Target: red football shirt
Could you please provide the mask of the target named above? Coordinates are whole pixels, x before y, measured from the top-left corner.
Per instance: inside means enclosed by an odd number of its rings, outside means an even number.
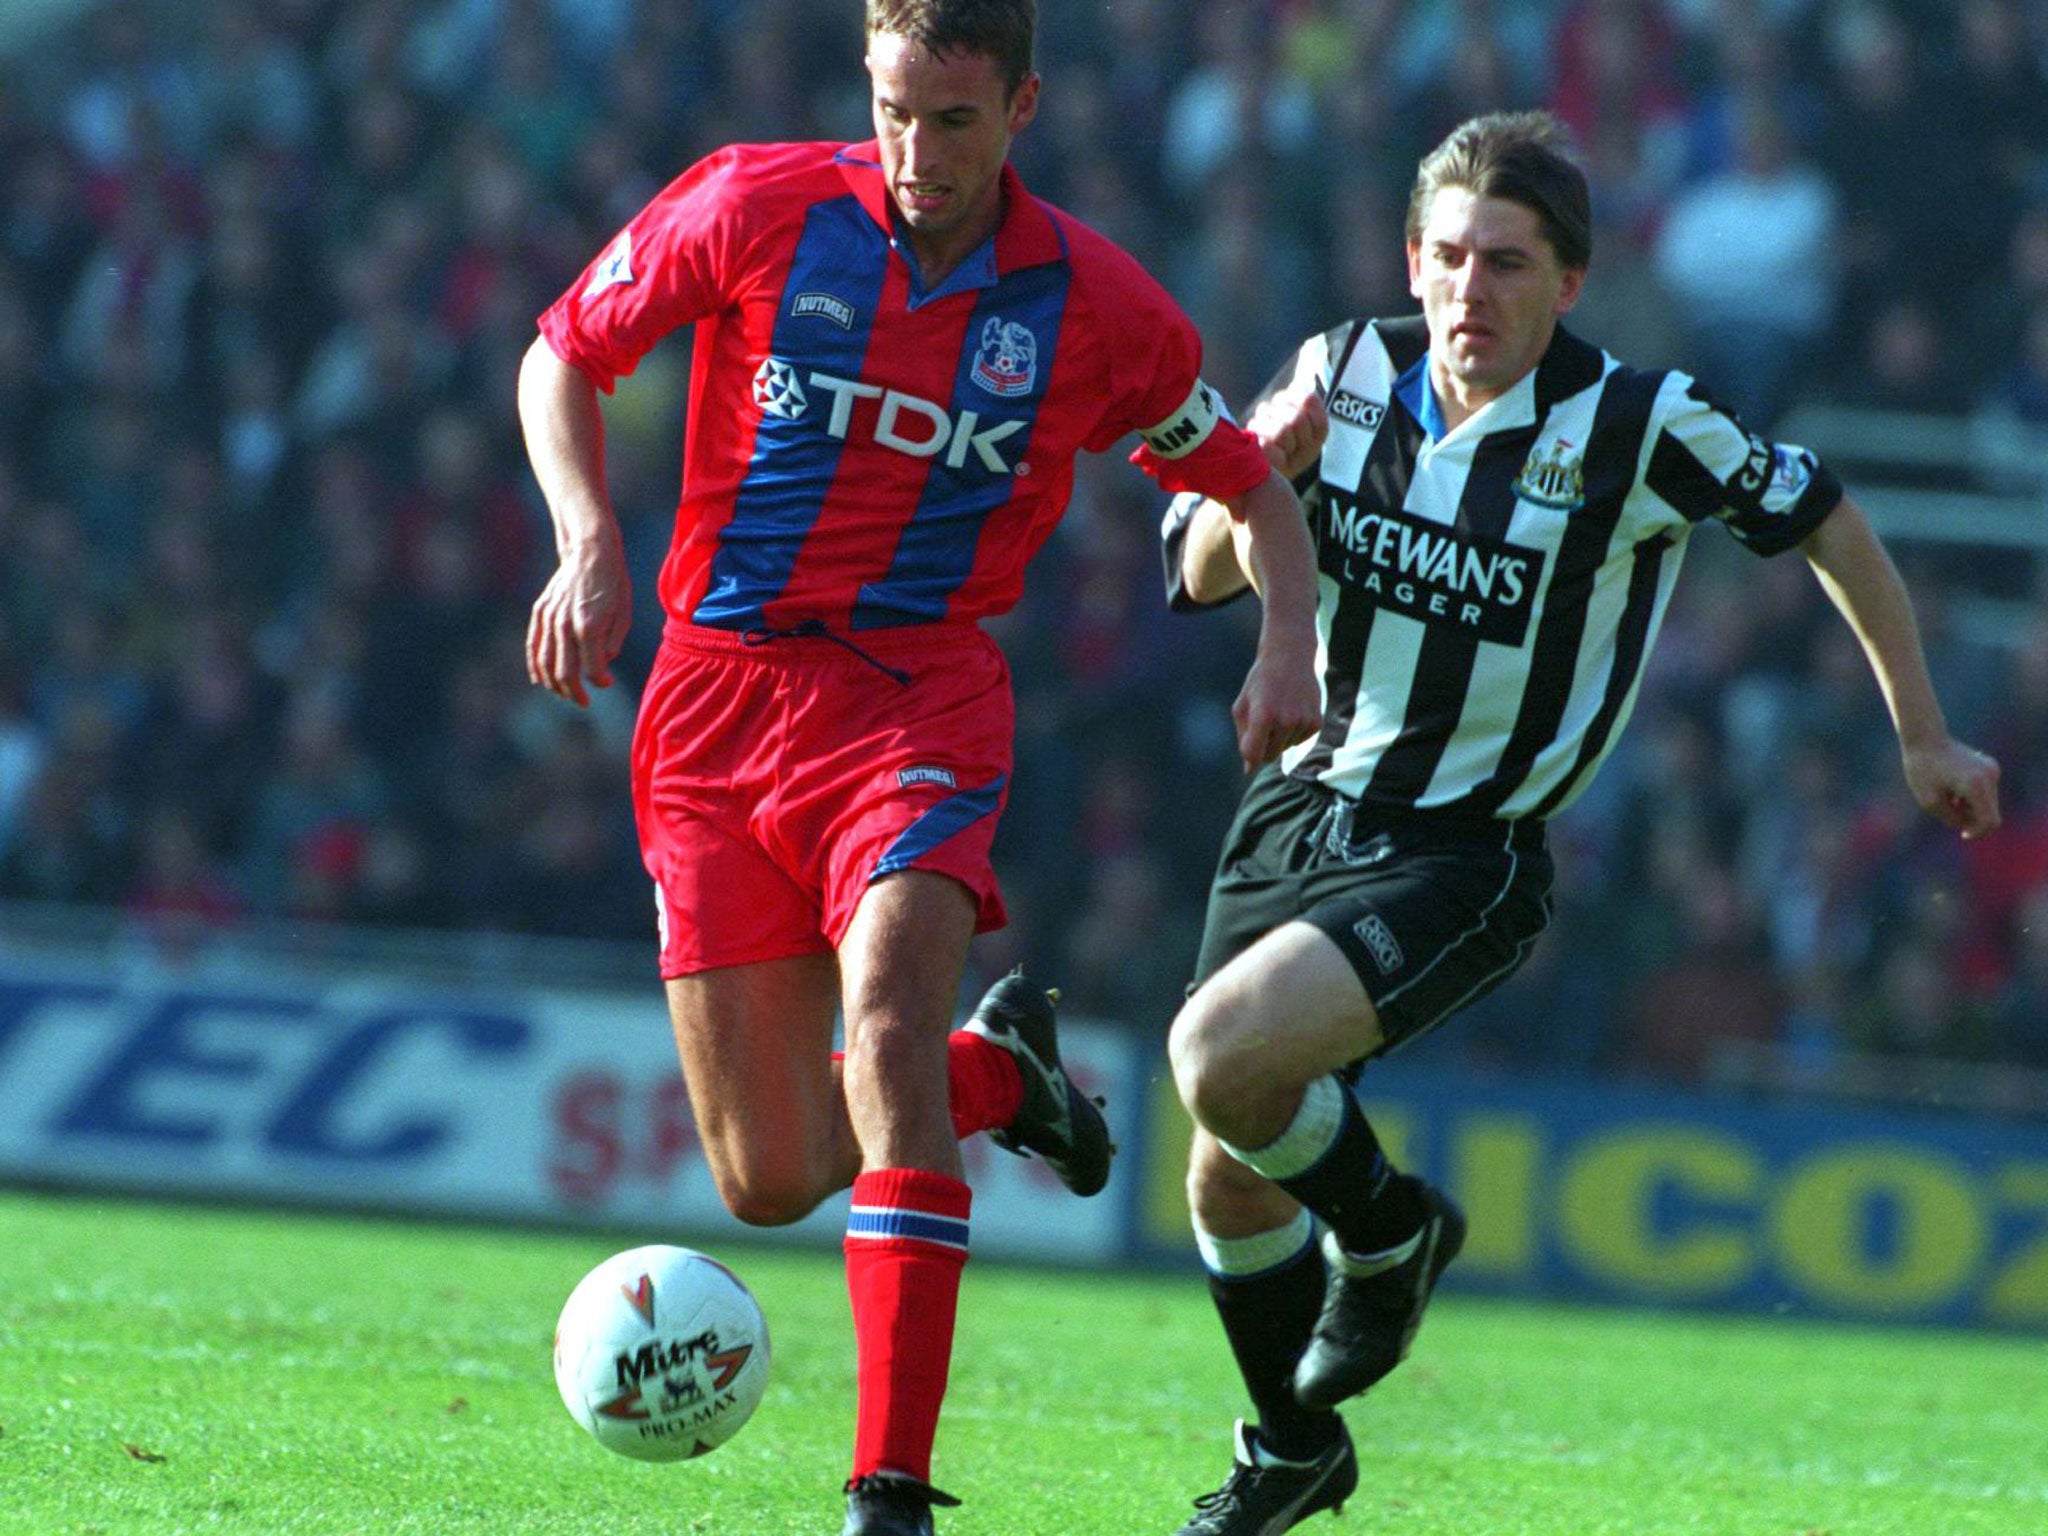
[[[1027,563],[1067,507],[1076,452],[1105,450],[1131,431],[1144,439],[1132,458],[1166,488],[1234,499],[1266,478],[1269,466],[1257,444],[1228,420],[1199,376],[1200,340],[1191,322],[1136,261],[1084,225],[1027,193],[1013,168],[1003,168],[1006,214],[994,237],[930,292],[899,248],[875,144],[729,146],[688,169],[636,216],[539,323],[554,352],[607,392],[669,331],[696,322],[681,505],[659,591],[670,622],[741,630],[817,619],[840,631],[985,617],[1016,603]]]

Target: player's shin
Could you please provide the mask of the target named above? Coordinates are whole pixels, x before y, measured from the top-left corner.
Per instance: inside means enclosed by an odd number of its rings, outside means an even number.
[[[1411,1181],[1399,1179],[1349,1089],[1333,1074],[1312,1080],[1304,1092],[1301,1105],[1279,1137],[1260,1149],[1227,1148],[1233,1156],[1272,1180],[1329,1226],[1347,1252],[1368,1254],[1392,1248],[1414,1236],[1425,1216]]]
[[[986,1040],[965,1030],[955,1030],[948,1036],[948,1082],[950,1113],[955,1136],[961,1139],[1009,1125],[1016,1118],[1024,1096],[1023,1081],[1013,1056]],[[834,1052],[834,1060],[843,1062],[844,1052]]]
[[[1302,1461],[1319,1455],[1342,1434],[1334,1412],[1305,1409],[1295,1397],[1293,1378],[1296,1365],[1309,1340],[1325,1296],[1325,1266],[1306,1210],[1284,1227],[1247,1237],[1220,1238],[1196,1226],[1196,1239],[1208,1277],[1209,1292],[1256,1413],[1259,1438],[1276,1456]]]
[[[1395,1173],[1348,1089],[1334,1075],[1312,1082],[1290,1124],[1274,1142],[1252,1151],[1226,1148],[1327,1222],[1324,1248],[1329,1267],[1322,1308],[1294,1374],[1294,1394],[1305,1408],[1324,1411],[1370,1387],[1398,1365],[1410,1348],[1439,1275],[1461,1248],[1467,1224],[1454,1202],[1416,1177]]]

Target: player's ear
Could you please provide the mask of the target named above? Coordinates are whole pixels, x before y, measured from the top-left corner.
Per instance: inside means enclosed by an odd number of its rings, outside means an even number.
[[[1027,74],[1011,94],[1007,110],[1007,125],[1009,133],[1013,135],[1019,132],[1035,118],[1041,78],[1036,71]]]
[[[1419,245],[1412,242],[1406,245],[1406,256],[1409,281],[1409,292],[1418,299],[1422,297],[1421,270],[1421,253]]]
[[[1579,266],[1564,268],[1555,314],[1561,317],[1573,308],[1581,296],[1586,275],[1586,267]]]

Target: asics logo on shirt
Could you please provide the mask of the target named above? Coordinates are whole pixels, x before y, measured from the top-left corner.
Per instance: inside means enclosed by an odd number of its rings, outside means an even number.
[[[1367,400],[1349,390],[1337,389],[1329,397],[1326,410],[1330,416],[1347,422],[1363,430],[1370,431],[1377,429],[1384,417],[1384,404]]]
[[[917,458],[941,458],[949,468],[960,469],[973,461],[992,474],[1011,474],[1013,467],[1003,456],[1001,445],[1028,425],[1022,418],[985,423],[974,409],[951,412],[939,404],[904,392],[815,370],[806,372],[800,381],[793,366],[771,355],[759,366],[753,381],[754,401],[766,415],[793,422],[812,416],[813,391],[830,400],[822,429],[836,440],[861,439]]]

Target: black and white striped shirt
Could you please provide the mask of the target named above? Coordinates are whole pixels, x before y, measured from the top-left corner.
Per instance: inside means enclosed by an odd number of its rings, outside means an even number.
[[[1798,545],[1841,499],[1840,483],[1811,453],[1751,435],[1683,373],[1633,370],[1560,329],[1535,370],[1452,431],[1442,431],[1428,375],[1424,320],[1349,321],[1304,343],[1265,394],[1315,384],[1326,402],[1331,428],[1318,463],[1297,482],[1319,551],[1319,659],[1325,714],[1322,732],[1282,759],[1288,772],[1369,802],[1505,818],[1548,817],[1585,789],[1626,723],[1692,529],[1715,518],[1756,554],[1774,554]],[[1180,580],[1180,551],[1197,499],[1180,497],[1168,511],[1164,530],[1169,591],[1177,608],[1191,606]]]

